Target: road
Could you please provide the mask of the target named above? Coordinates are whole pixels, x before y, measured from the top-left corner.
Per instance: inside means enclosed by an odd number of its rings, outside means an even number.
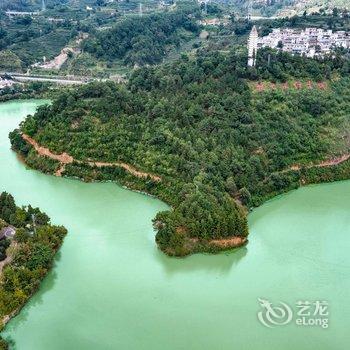
[[[70,85],[85,84],[91,81],[103,81],[103,79],[79,76],[80,77],[73,76],[69,76],[65,77],[61,76],[45,75],[32,75],[13,72],[0,72],[0,76],[5,76],[10,78],[15,81],[24,82],[33,81],[44,82],[48,82],[65,85]]]
[[[23,76],[11,76],[13,79],[14,80],[21,82],[35,81],[40,82],[49,82],[64,85],[74,85],[83,84],[87,83],[87,81],[77,80],[68,80],[62,79],[41,77]]]
[[[11,72],[0,72],[0,77],[6,77],[14,81],[25,82],[35,81],[42,82],[49,82],[64,85],[74,85],[85,84],[93,81],[97,81],[101,82],[111,80],[116,82],[121,83],[126,81],[124,77],[120,75],[116,75],[110,78],[98,78],[86,76],[69,76],[49,75],[45,75],[33,74],[33,75],[21,73]]]

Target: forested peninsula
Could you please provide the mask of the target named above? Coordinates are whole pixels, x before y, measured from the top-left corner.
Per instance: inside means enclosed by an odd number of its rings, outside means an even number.
[[[350,142],[349,123],[350,96],[349,61],[339,56],[315,60],[266,49],[258,51],[257,68],[246,68],[246,52],[212,52],[202,49],[193,58],[183,55],[180,60],[157,67],[145,67],[134,71],[127,84],[121,85],[110,82],[89,84],[75,89],[63,90],[51,105],[40,107],[36,114],[27,118],[18,129],[10,134],[13,149],[22,155],[29,166],[53,174],[80,178],[86,181],[116,181],[132,189],[143,191],[156,196],[170,205],[170,210],[158,213],[154,221],[157,245],[168,255],[184,256],[196,252],[213,252],[246,244],[248,235],[247,214],[249,209],[278,194],[306,184],[350,178],[349,146]]]
[[[11,317],[15,316],[28,300],[38,289],[42,280],[51,268],[55,256],[62,244],[67,231],[63,226],[55,226],[50,223],[50,218],[38,208],[34,208],[30,205],[21,207],[16,206],[14,199],[9,193],[4,192],[0,194],[0,331]],[[8,349],[7,343],[0,336],[0,349]]]

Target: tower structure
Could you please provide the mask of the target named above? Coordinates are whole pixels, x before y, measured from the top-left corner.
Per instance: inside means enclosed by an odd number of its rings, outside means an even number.
[[[247,5],[247,20],[250,21],[252,16],[252,0],[248,0]]]
[[[142,3],[139,3],[139,15],[141,18],[143,14],[143,10]]]
[[[248,66],[251,67],[255,66],[256,64],[256,57],[258,45],[258,34],[256,26],[254,25],[249,36],[248,43]]]

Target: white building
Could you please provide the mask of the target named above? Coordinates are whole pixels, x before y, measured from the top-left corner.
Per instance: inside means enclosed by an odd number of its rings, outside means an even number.
[[[273,30],[272,33],[264,37],[258,38],[258,48],[266,47],[277,48],[290,53],[304,55],[308,57],[323,56],[330,53],[334,48],[339,47],[350,48],[350,33],[343,31],[334,32],[331,30],[325,30],[318,28],[306,28],[305,30],[295,29],[282,29],[278,28]]]

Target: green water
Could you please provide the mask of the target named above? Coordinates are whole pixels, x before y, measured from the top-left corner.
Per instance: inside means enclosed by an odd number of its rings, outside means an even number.
[[[32,113],[40,102],[18,101],[0,105],[0,190],[11,192],[20,204],[30,203],[45,210],[56,224],[64,224],[69,231],[54,268],[43,283],[41,288],[17,317],[10,322],[4,333],[4,337],[12,337],[18,350],[94,350],[98,349],[145,350],[207,350],[263,350],[267,349],[296,350],[344,350],[350,347],[350,334],[348,330],[350,316],[349,296],[350,206],[350,181],[304,188],[267,203],[250,215],[250,244],[238,251],[214,256],[197,255],[182,259],[167,258],[155,247],[151,221],[157,211],[167,208],[165,204],[155,199],[123,189],[114,184],[90,184],[48,176],[26,168],[11,151],[7,135],[28,113]],[[260,324],[257,318],[259,296],[275,303],[283,301],[292,306],[299,300],[326,300],[329,304],[329,328],[298,326],[293,323],[269,329]]]

